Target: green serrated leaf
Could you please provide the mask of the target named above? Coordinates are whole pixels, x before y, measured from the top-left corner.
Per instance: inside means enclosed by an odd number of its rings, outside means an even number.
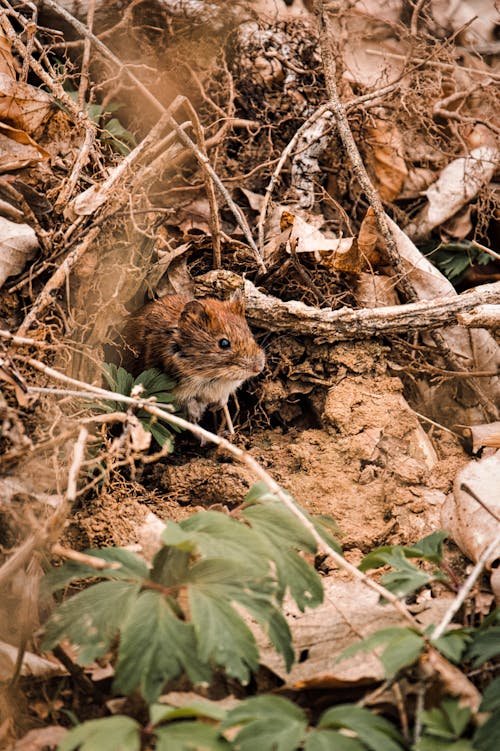
[[[113,579],[131,579],[141,582],[149,577],[149,570],[145,561],[135,554],[122,548],[104,548],[100,549],[88,549],[84,551],[85,554],[113,564],[118,563],[121,568],[97,569],[85,564],[69,561],[62,566],[50,570],[44,578],[43,587],[45,592],[53,592],[64,587],[73,580],[82,579],[108,578]]]
[[[84,665],[105,654],[118,633],[122,623],[132,609],[140,591],[140,584],[120,581],[109,581],[96,584],[72,597],[60,605],[47,621],[43,648],[50,649],[66,637],[79,648],[78,663]]]
[[[473,638],[472,644],[468,648],[465,658],[473,660],[473,666],[476,667],[493,658],[500,654],[500,626],[492,626],[484,630],[479,631]]]
[[[319,728],[347,729],[355,733],[357,738],[371,751],[404,751],[404,741],[398,730],[384,718],[377,715],[364,708],[349,704],[335,706],[323,713],[318,724]]]
[[[253,528],[259,529],[267,538],[276,544],[289,546],[312,553],[316,553],[317,547],[315,540],[310,533],[297,518],[284,506],[279,502],[272,500],[266,503],[259,503],[243,510],[243,515],[251,524]]]
[[[394,594],[401,598],[409,595],[432,581],[433,577],[423,571],[412,566],[411,568],[402,569],[386,574],[381,577],[380,582],[383,586]]]
[[[266,541],[245,525],[217,511],[206,511],[198,514],[194,514],[177,525],[168,524],[162,535],[162,539],[165,545],[179,545],[184,549],[196,550],[205,558],[223,558],[240,562],[242,571],[252,572],[254,576],[265,576],[269,570],[269,557]]]
[[[287,620],[270,599],[262,593],[254,592],[251,595],[241,591],[236,599],[255,619],[263,629],[266,634],[278,653],[280,653],[283,657],[287,671],[291,670],[295,657],[294,651],[292,645],[292,637]]]
[[[304,747],[304,751],[365,751],[367,747],[355,738],[346,736],[334,730],[326,729],[321,730],[315,729],[310,731],[307,735]]]
[[[230,676],[235,678],[244,684],[249,682],[251,671],[258,669],[259,653],[253,634],[240,616],[228,602],[222,599],[216,591],[212,596],[207,585],[201,589],[191,584],[188,588],[191,620],[197,636],[200,658],[205,662],[212,662],[224,668]]]
[[[85,751],[138,751],[141,747],[141,727],[135,720],[125,716],[117,715],[116,716],[87,721],[70,730],[58,746],[58,751],[73,751],[77,749]]]
[[[315,607],[323,601],[323,591],[321,579],[313,567],[297,554],[296,549],[302,549],[315,553],[316,547],[315,541],[294,516],[285,508],[275,503],[264,505],[255,505],[245,509],[243,513],[252,526],[253,531],[261,535],[262,542],[267,548],[267,557],[272,559],[276,567],[279,585],[278,598],[282,599],[287,588],[300,609],[303,610],[307,607]]]
[[[384,546],[371,551],[361,562],[358,567],[360,570],[364,571],[388,565],[393,567],[395,571],[384,575],[381,579],[381,583],[388,589],[399,596],[405,596],[423,586],[433,579],[430,575],[418,568],[408,561],[403,548],[399,546]]]
[[[234,746],[242,751],[295,751],[300,745],[306,733],[307,723],[305,716],[302,710],[291,702],[280,697],[266,695],[252,698],[240,703],[237,707],[229,712],[221,727],[226,728],[243,725],[234,741]]]
[[[500,712],[497,710],[476,731],[473,738],[473,747],[478,751],[497,751],[500,747]]]
[[[153,560],[153,567],[151,573],[151,580],[161,584],[165,587],[176,587],[185,583],[188,577],[189,567],[191,555],[189,550],[187,551],[174,547],[163,547],[158,551]]]
[[[342,554],[342,548],[334,536],[335,535],[339,534],[339,529],[335,520],[331,517],[327,515],[322,514],[320,515],[309,516],[316,530],[323,540],[334,549],[337,553]]]
[[[148,703],[153,703],[158,697],[165,682],[176,677],[185,669],[193,683],[208,681],[212,672],[199,658],[193,625],[179,620],[175,615],[165,596],[158,592],[145,591],[139,596],[130,610],[122,629],[114,686],[115,691],[129,694],[137,687]]]
[[[408,557],[416,557],[424,559],[430,562],[438,563],[442,561],[443,557],[443,542],[449,537],[449,533],[442,531],[436,531],[425,537],[410,547],[402,548]]]
[[[481,704],[479,708],[481,712],[492,712],[500,710],[500,677],[496,677],[489,685],[484,692]]]
[[[264,481],[260,481],[253,484],[244,498],[244,504],[250,505],[262,501],[272,501],[276,502],[278,500],[274,494],[270,490],[266,483]]]
[[[384,667],[387,678],[391,677],[405,667],[412,665],[418,658],[425,648],[425,641],[423,637],[408,627],[391,627],[379,630],[365,639],[346,648],[339,656],[336,661],[337,662],[352,656],[362,651],[372,651],[383,645],[384,649],[381,655],[377,655]]]
[[[448,659],[457,664],[460,662],[472,638],[468,630],[462,629],[455,629],[447,632],[433,643],[436,648],[440,652]],[[432,631],[431,636],[432,639]]]
[[[158,724],[180,718],[205,718],[221,722],[227,716],[227,710],[222,708],[219,702],[201,699],[191,701],[181,707],[173,707],[163,704],[154,704],[150,706],[150,720],[152,725],[158,725]]]
[[[456,741],[452,741],[440,739],[433,736],[423,736],[412,749],[412,751],[477,751],[478,747],[472,744],[471,740],[463,739]]]
[[[421,712],[421,721],[425,727],[426,735],[431,735],[438,738],[447,739],[455,741],[459,739],[469,724],[472,716],[471,708],[465,707],[460,707],[458,700],[451,698],[445,698],[442,702],[440,708],[436,707]]]
[[[221,736],[217,728],[211,726],[201,722],[185,722],[172,723],[155,729],[156,739],[156,751],[230,751],[233,747],[226,739]]]

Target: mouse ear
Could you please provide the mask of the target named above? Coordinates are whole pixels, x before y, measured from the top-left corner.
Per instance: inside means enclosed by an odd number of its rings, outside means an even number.
[[[237,288],[233,293],[229,300],[231,307],[235,313],[244,317],[245,313],[244,294],[242,288]]]
[[[191,300],[186,304],[181,313],[179,320],[179,326],[180,328],[188,326],[191,324],[198,326],[200,325],[205,326],[209,324],[209,317],[201,301],[195,300]]]

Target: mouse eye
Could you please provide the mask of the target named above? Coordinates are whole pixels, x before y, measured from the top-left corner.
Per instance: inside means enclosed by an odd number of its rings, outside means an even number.
[[[231,344],[229,340],[226,338],[221,338],[218,343],[220,349],[225,350],[227,350],[231,348]]]

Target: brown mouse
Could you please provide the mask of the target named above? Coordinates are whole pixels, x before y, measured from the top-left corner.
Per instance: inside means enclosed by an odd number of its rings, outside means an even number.
[[[126,346],[122,365],[136,376],[146,369],[156,367],[170,375],[177,382],[173,393],[177,403],[191,421],[198,422],[208,406],[213,409],[222,408],[232,393],[247,379],[261,372],[265,364],[265,355],[253,337],[245,318],[243,294],[237,290],[228,302],[207,298],[196,300],[185,294],[167,295],[156,301],[149,303],[130,316],[123,331]]]

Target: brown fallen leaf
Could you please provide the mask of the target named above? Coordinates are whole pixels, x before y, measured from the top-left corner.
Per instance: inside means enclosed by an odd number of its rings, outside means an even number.
[[[472,449],[474,453],[477,453],[481,448],[488,447],[500,448],[500,422],[496,422],[471,426],[459,426],[462,430],[463,435],[468,438],[472,438]]]
[[[2,34],[0,34],[0,73],[7,75],[12,78],[15,79],[17,75],[14,59],[12,54],[11,45],[8,39]]]
[[[456,544],[472,561],[477,562],[482,554],[498,534],[500,511],[500,451],[497,451],[494,455],[471,461],[455,477],[453,495],[448,496],[442,508],[441,517],[443,528],[449,531]],[[489,570],[500,557],[500,545],[485,563]],[[466,490],[470,489],[480,500],[481,504]]]
[[[400,194],[406,179],[408,172],[404,156],[404,147],[402,135],[397,126],[389,118],[375,117],[373,127],[367,128],[365,137],[366,153],[366,163],[373,173],[375,185],[379,192],[382,200],[389,202],[394,201]]]
[[[42,728],[38,728],[31,730],[22,738],[16,742],[10,751],[48,751],[48,749],[55,749],[61,742],[68,732],[68,729],[56,725],[52,725]]]
[[[54,106],[53,100],[48,93],[27,83],[18,82],[6,73],[0,73],[0,119],[28,133],[32,133],[42,124],[46,121]]]
[[[37,236],[34,230],[28,224],[17,224],[8,220],[0,216],[0,287],[4,284],[5,280],[10,276],[20,273],[24,268],[26,264],[34,255],[39,246]]]
[[[291,603],[285,608],[297,654],[305,656],[300,662],[296,662],[288,674],[280,658],[268,644],[266,638],[257,634],[261,656],[261,663],[270,669],[284,681],[286,687],[293,688],[345,687],[382,680],[385,673],[381,664],[373,653],[360,653],[338,662],[338,657],[349,646],[382,628],[403,624],[401,617],[394,609],[379,604],[379,595],[357,581],[339,581],[337,577],[328,577],[323,581],[325,596],[324,602],[317,609],[301,612]]]

